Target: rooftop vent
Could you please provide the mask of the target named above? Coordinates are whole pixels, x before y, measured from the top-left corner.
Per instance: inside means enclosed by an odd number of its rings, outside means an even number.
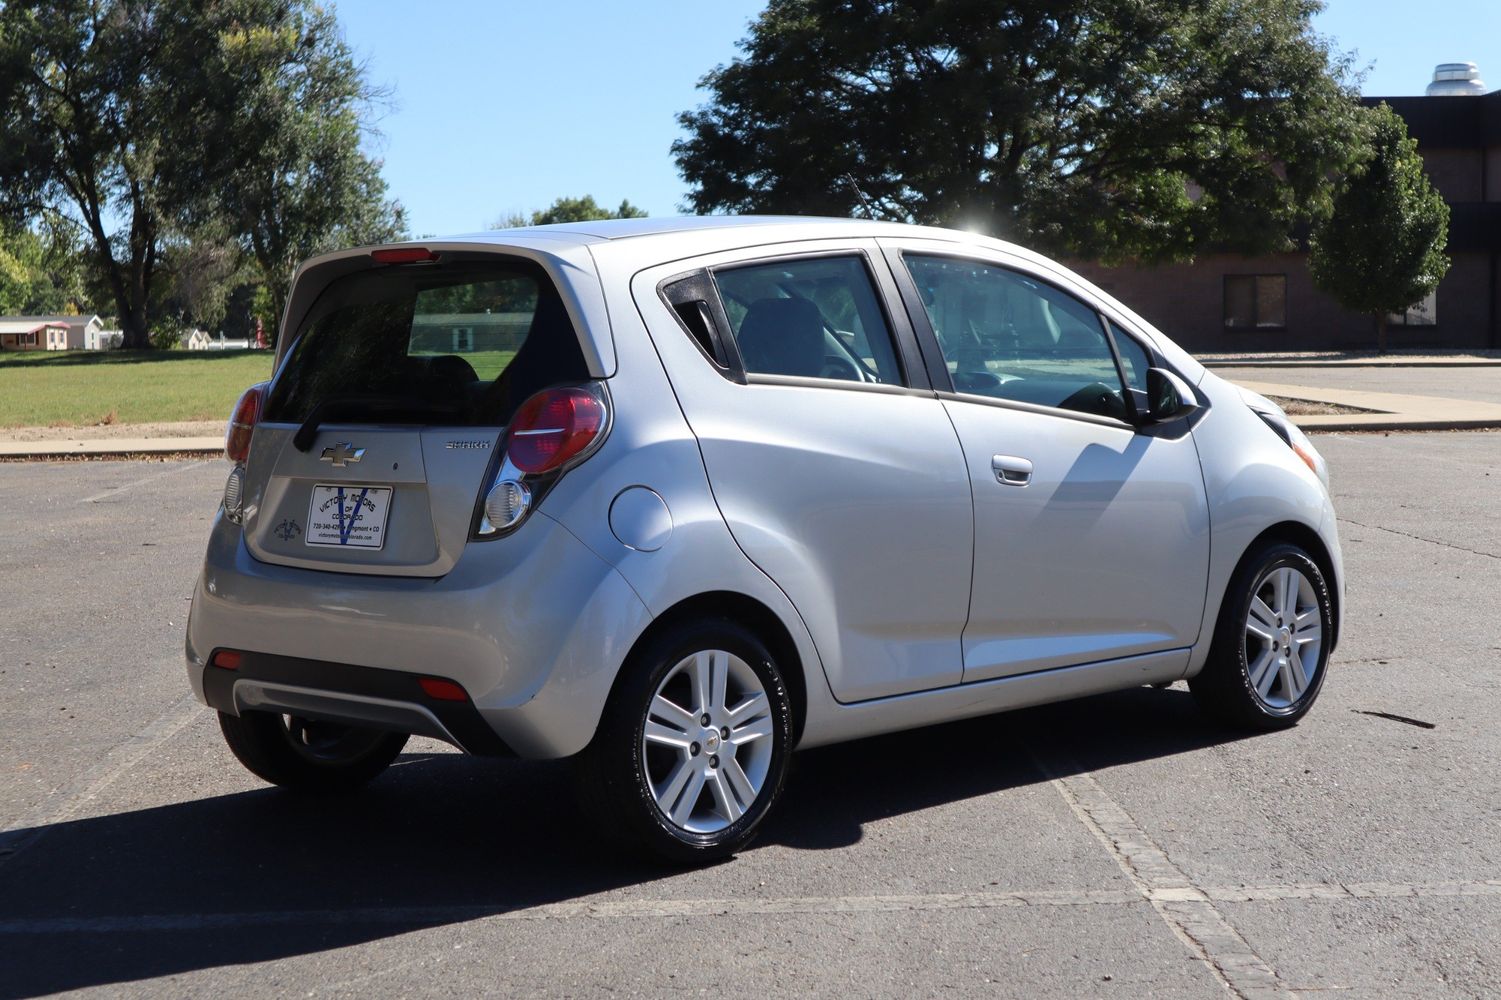
[[[1481,80],[1476,64],[1472,62],[1441,63],[1435,69],[1432,82],[1427,86],[1426,96],[1479,96],[1486,93],[1486,84]]]

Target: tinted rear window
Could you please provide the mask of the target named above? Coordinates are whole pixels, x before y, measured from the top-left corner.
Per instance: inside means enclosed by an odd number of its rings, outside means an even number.
[[[302,423],[321,405],[326,421],[375,420],[385,423],[501,425],[530,394],[551,385],[589,378],[578,339],[555,287],[540,266],[519,262],[376,267],[337,279],[324,290],[300,326],[285,367],[276,382],[266,408],[266,421]]]

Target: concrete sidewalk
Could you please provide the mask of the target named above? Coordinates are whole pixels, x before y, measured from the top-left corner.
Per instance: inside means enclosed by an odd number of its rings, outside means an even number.
[[[1501,428],[1501,404],[1432,396],[1289,385],[1237,379],[1235,383],[1261,395],[1351,407],[1367,411],[1362,413],[1294,416],[1290,419],[1306,431],[1447,430]]]
[[[1443,353],[1421,352],[1376,354],[1364,352],[1287,352],[1272,354],[1197,354],[1197,359],[1208,368],[1418,368],[1478,368],[1501,367],[1501,351],[1478,350],[1464,353],[1454,352]]]
[[[130,455],[193,454],[223,453],[224,441],[222,436],[210,437],[188,437],[120,438],[98,439],[75,438],[35,441],[0,441],[0,458],[28,458],[45,459],[49,457],[74,456],[100,457]]]

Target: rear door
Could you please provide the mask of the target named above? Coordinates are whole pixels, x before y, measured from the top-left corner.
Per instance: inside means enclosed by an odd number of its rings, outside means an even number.
[[[1134,426],[1128,388],[1143,388],[1150,352],[1090,305],[1023,261],[964,257],[916,242],[889,245],[924,347],[939,361],[933,377],[948,379],[953,391],[939,392],[961,440],[974,493],[975,551],[973,590],[964,637],[964,680],[968,682],[1136,655],[1186,649],[1196,641],[1203,611],[1209,552],[1208,510],[1197,453],[1186,424],[1165,433]]]
[[[957,684],[963,671],[960,640],[968,605],[972,543],[969,482],[954,430],[926,380],[905,315],[891,307],[895,290],[871,243],[843,241],[795,251],[763,249],[708,259],[689,271],[679,264],[638,274],[633,289],[700,447],[716,501],[742,551],[786,592],[810,629],[835,697],[850,702]]]
[[[268,395],[247,466],[249,497],[244,524],[247,547],[258,560],[306,568],[389,575],[438,576],[448,572],[464,549],[485,475],[507,420],[525,398],[542,387],[589,378],[578,339],[555,285],[540,264],[499,255],[458,254],[437,260],[370,267],[333,279],[306,314]]]

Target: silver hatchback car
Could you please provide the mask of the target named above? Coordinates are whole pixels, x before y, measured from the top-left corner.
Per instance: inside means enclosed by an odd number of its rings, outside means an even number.
[[[962,232],[843,220],[706,218],[570,224],[341,251],[307,261],[294,277],[273,380],[247,390],[232,416],[226,449],[232,465],[187,624],[186,661],[194,692],[216,711],[234,755],[266,781],[311,792],[344,789],[376,777],[417,733],[477,754],[576,759],[584,798],[602,823],[679,862],[719,858],[747,844],[780,794],[792,750],[1116,689],[1186,680],[1205,710],[1233,725],[1267,729],[1296,724],[1318,696],[1338,634],[1344,582],[1324,460],[1275,405],[1218,378],[1128,309],[1056,263],[1012,245]]]

